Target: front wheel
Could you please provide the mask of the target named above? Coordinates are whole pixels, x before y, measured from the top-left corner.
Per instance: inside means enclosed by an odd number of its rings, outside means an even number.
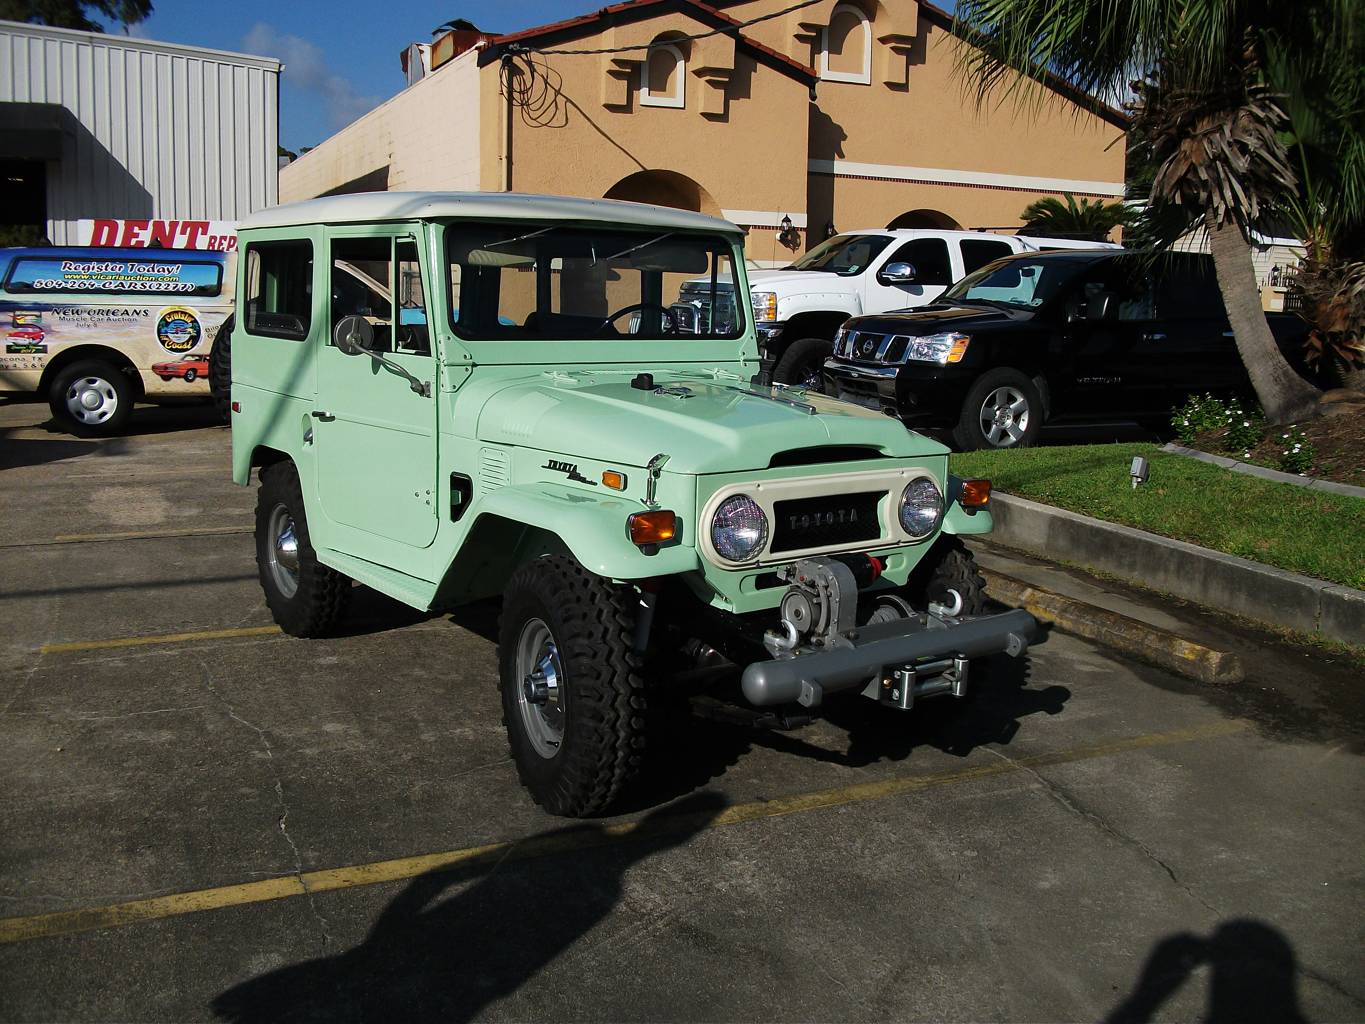
[[[778,383],[820,393],[824,393],[824,363],[834,353],[830,340],[812,337],[796,340],[789,345],[777,362],[773,371],[773,379]]]
[[[320,563],[311,543],[300,482],[294,464],[286,461],[269,466],[262,471],[256,510],[255,538],[259,578],[272,616],[283,631],[296,637],[317,637],[331,632],[344,615],[349,603],[352,580]]]
[[[633,648],[634,606],[632,591],[594,575],[570,558],[550,555],[524,565],[514,573],[505,590],[499,633],[499,671],[504,723],[521,782],[536,802],[553,814],[571,817],[591,816],[608,807],[640,769],[644,755],[645,704],[639,657]]]
[[[1029,447],[1036,443],[1043,421],[1041,394],[1033,381],[1021,371],[1010,368],[999,368],[983,374],[969,390],[953,433],[953,440],[958,450],[997,449]]]
[[[75,434],[84,436],[116,434],[123,428],[131,415],[135,399],[135,389],[129,377],[115,366],[102,360],[82,360],[65,367],[54,377],[49,393],[49,406],[55,418]]]
[[[926,609],[932,604],[945,608],[955,615],[979,615],[984,613],[986,602],[986,585],[973,555],[958,538],[943,533],[912,572],[907,585],[907,597],[916,609]]]

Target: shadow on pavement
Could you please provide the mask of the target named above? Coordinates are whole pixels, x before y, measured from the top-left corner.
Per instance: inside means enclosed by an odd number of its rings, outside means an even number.
[[[1105,1024],[1143,1024],[1156,1018],[1163,1004],[1199,969],[1207,966],[1209,973],[1206,1007],[1201,1019],[1209,1024],[1232,1024],[1260,1020],[1293,1024],[1306,1021],[1299,1004],[1297,989],[1298,970],[1292,945],[1278,930],[1258,920],[1242,919],[1222,922],[1207,939],[1186,932],[1168,936],[1154,947],[1131,993],[1105,1018]]]
[[[36,466],[86,456],[98,450],[99,444],[94,441],[72,439],[68,440],[23,438],[12,438],[13,429],[0,429],[0,470]]]
[[[211,1006],[219,1018],[234,1022],[469,1021],[494,1001],[512,994],[606,918],[621,900],[625,872],[645,858],[685,844],[710,824],[726,804],[717,793],[694,796],[644,818],[630,840],[612,840],[604,826],[589,824],[571,826],[519,841],[506,858],[490,865],[432,873],[416,878],[386,907],[362,944],[346,953],[296,964],[241,983],[216,997]],[[550,1017],[565,1013],[562,1007],[545,1011]]]

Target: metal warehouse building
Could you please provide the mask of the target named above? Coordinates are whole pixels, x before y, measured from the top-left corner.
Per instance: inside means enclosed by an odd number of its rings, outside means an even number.
[[[0,21],[0,230],[11,244],[45,236],[56,244],[84,243],[78,222],[95,219],[232,221],[277,202],[278,60],[132,38]]]

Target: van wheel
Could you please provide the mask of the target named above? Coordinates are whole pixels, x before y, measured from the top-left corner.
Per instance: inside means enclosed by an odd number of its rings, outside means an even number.
[[[210,395],[222,423],[228,423],[230,417],[231,365],[231,336],[234,325],[234,315],[229,313],[219,328],[210,351],[208,377]]]
[[[632,646],[634,619],[632,591],[594,575],[569,557],[549,555],[522,566],[513,575],[505,590],[499,632],[499,671],[504,723],[520,779],[534,800],[553,815],[586,817],[606,809],[641,768],[644,752],[645,698],[639,658]]]
[[[824,389],[823,371],[825,361],[833,355],[833,347],[830,340],[812,337],[794,341],[786,349],[774,367],[773,378],[777,383],[822,393]]]
[[[998,368],[983,374],[969,390],[953,433],[953,440],[958,450],[997,449],[1028,447],[1036,443],[1043,421],[1042,401],[1038,388],[1026,374],[1011,368]]]
[[[82,436],[111,435],[119,432],[129,420],[135,400],[135,388],[128,376],[112,364],[102,360],[81,360],[63,368],[53,379],[49,395],[49,405],[54,418],[63,423],[74,433]]]
[[[343,617],[349,604],[352,582],[350,578],[321,564],[311,543],[299,478],[292,462],[283,461],[262,470],[256,510],[255,537],[259,576],[272,617],[284,632],[297,637],[316,637],[328,634]]]

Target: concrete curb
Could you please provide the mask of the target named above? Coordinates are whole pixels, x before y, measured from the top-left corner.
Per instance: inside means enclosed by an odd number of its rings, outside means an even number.
[[[1025,609],[1037,618],[1069,633],[1091,639],[1180,675],[1210,684],[1240,683],[1245,677],[1244,667],[1236,654],[1211,648],[1151,625],[1077,599],[1040,588],[1003,574],[983,569],[988,595],[1000,603]]]
[[[1270,481],[1286,484],[1312,490],[1365,499],[1365,488],[1317,478],[1310,478],[1274,470],[1170,443],[1163,446],[1160,451],[1190,458]]]
[[[996,491],[991,500],[995,528],[990,538],[994,543],[1097,570],[1216,609],[1278,627],[1319,634],[1328,640],[1365,646],[1365,592],[1267,566],[1260,563],[1095,519]]]

